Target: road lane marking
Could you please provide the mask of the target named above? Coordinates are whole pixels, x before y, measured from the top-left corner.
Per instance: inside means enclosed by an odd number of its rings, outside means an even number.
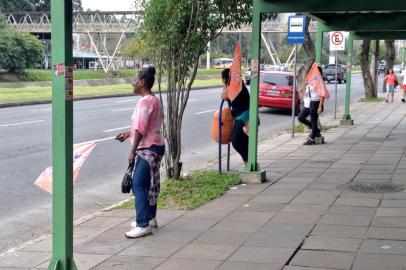
[[[124,126],[126,127],[122,127],[111,129],[105,130],[102,132],[106,133],[119,130],[126,129],[130,128],[132,126]]]
[[[134,107],[131,108],[117,109],[112,110],[112,112],[118,112],[123,111],[134,110]]]
[[[117,137],[113,136],[111,137],[107,137],[105,138],[92,140],[79,143],[74,144],[76,145],[79,145],[89,143],[95,143],[104,141],[113,140]]]
[[[46,120],[36,120],[32,121],[22,122],[7,124],[4,124],[0,125],[0,127],[4,127],[13,126],[22,125],[34,123],[44,122]]]
[[[131,103],[136,103],[136,102],[138,99],[134,100],[125,100],[115,101],[115,103],[128,103],[133,102]]]
[[[214,109],[211,110],[203,111],[195,113],[193,114],[197,115],[207,113],[213,112],[216,110]]]

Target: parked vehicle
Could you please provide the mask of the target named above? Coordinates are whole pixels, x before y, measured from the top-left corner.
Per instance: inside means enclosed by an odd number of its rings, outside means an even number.
[[[259,98],[258,105],[261,107],[265,107],[283,109],[292,109],[293,88],[294,74],[293,72],[273,71],[264,71],[260,73]],[[298,91],[296,90],[295,102],[296,104],[295,110],[295,114],[298,115],[300,111],[300,99]]]
[[[323,71],[323,79],[329,83],[335,80],[336,72],[336,65],[334,64],[327,64],[329,65],[325,65]],[[341,84],[342,82],[346,83],[346,66],[344,65],[338,64],[337,67],[337,82]]]
[[[393,68],[394,73],[401,73],[402,69],[401,65],[394,65]]]
[[[384,74],[385,73],[386,65],[387,64],[379,64],[378,69],[378,74]]]
[[[219,69],[230,68],[232,63],[233,63],[233,59],[227,58],[217,58],[213,60],[213,66],[211,66],[215,69]]]

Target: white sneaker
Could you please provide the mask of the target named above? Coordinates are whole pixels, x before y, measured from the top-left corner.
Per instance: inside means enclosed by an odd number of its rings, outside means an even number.
[[[154,228],[158,228],[158,226],[156,218],[154,218],[150,220],[149,223],[149,227]],[[137,223],[134,221],[135,222],[131,222],[131,226],[132,228],[136,228],[137,227]]]
[[[150,227],[142,228],[140,227],[136,227],[131,230],[125,233],[125,236],[128,238],[137,238],[142,237],[147,235],[152,234],[152,231]]]

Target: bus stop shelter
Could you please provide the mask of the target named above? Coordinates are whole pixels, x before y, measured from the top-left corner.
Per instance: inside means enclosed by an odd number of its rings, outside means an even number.
[[[76,269],[73,256],[73,199],[72,176],[73,134],[73,103],[72,56],[72,0],[51,0],[52,32],[52,137],[53,181],[53,208],[52,216],[53,224],[52,257],[49,269],[67,270]],[[349,109],[351,77],[352,47],[352,40],[365,38],[372,39],[406,39],[406,12],[404,2],[397,0],[372,0],[368,1],[338,0],[288,0],[253,0],[253,15],[251,63],[251,68],[260,62],[261,16],[266,13],[299,13],[311,16],[319,22],[319,28],[316,40],[316,62],[320,63],[322,43],[322,32],[335,30],[350,31],[350,42],[348,42],[348,51],[347,64],[348,68],[344,120],[351,120]],[[258,175],[261,170],[257,162],[257,129],[251,127],[249,137],[249,160],[244,172]],[[256,127],[258,122],[258,91],[259,83],[258,76],[252,78],[250,106],[250,126]]]
[[[261,58],[260,52],[261,44],[261,18],[264,18],[264,14],[271,13],[295,13],[309,16],[318,22],[318,30],[316,36],[316,63],[321,64],[322,45],[324,32],[335,31],[349,31],[349,39],[347,43],[347,77],[345,97],[345,107],[344,114],[341,121],[342,124],[353,124],[350,114],[351,77],[353,50],[353,40],[360,39],[406,39],[406,8],[402,2],[395,0],[389,0],[385,1],[377,0],[364,1],[342,0],[308,0],[304,1],[298,0],[253,0],[253,7],[252,35],[251,58],[251,70],[254,71],[251,81],[250,119],[249,120],[252,127],[258,126],[258,106],[259,72],[255,73],[258,69],[256,68]],[[251,128],[249,136],[249,157],[245,172],[249,172],[255,174],[261,174],[261,169],[257,161],[258,129]]]

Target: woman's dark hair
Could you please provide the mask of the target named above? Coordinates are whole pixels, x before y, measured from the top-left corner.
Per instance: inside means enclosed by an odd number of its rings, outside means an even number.
[[[138,71],[138,75],[140,80],[144,80],[145,82],[146,87],[150,89],[152,88],[154,84],[156,71],[155,67],[151,65],[146,65],[148,66],[144,66]]]
[[[227,68],[223,69],[223,70],[221,74],[221,78],[222,76],[223,81],[226,81],[226,85],[229,85],[230,81],[230,68]]]

